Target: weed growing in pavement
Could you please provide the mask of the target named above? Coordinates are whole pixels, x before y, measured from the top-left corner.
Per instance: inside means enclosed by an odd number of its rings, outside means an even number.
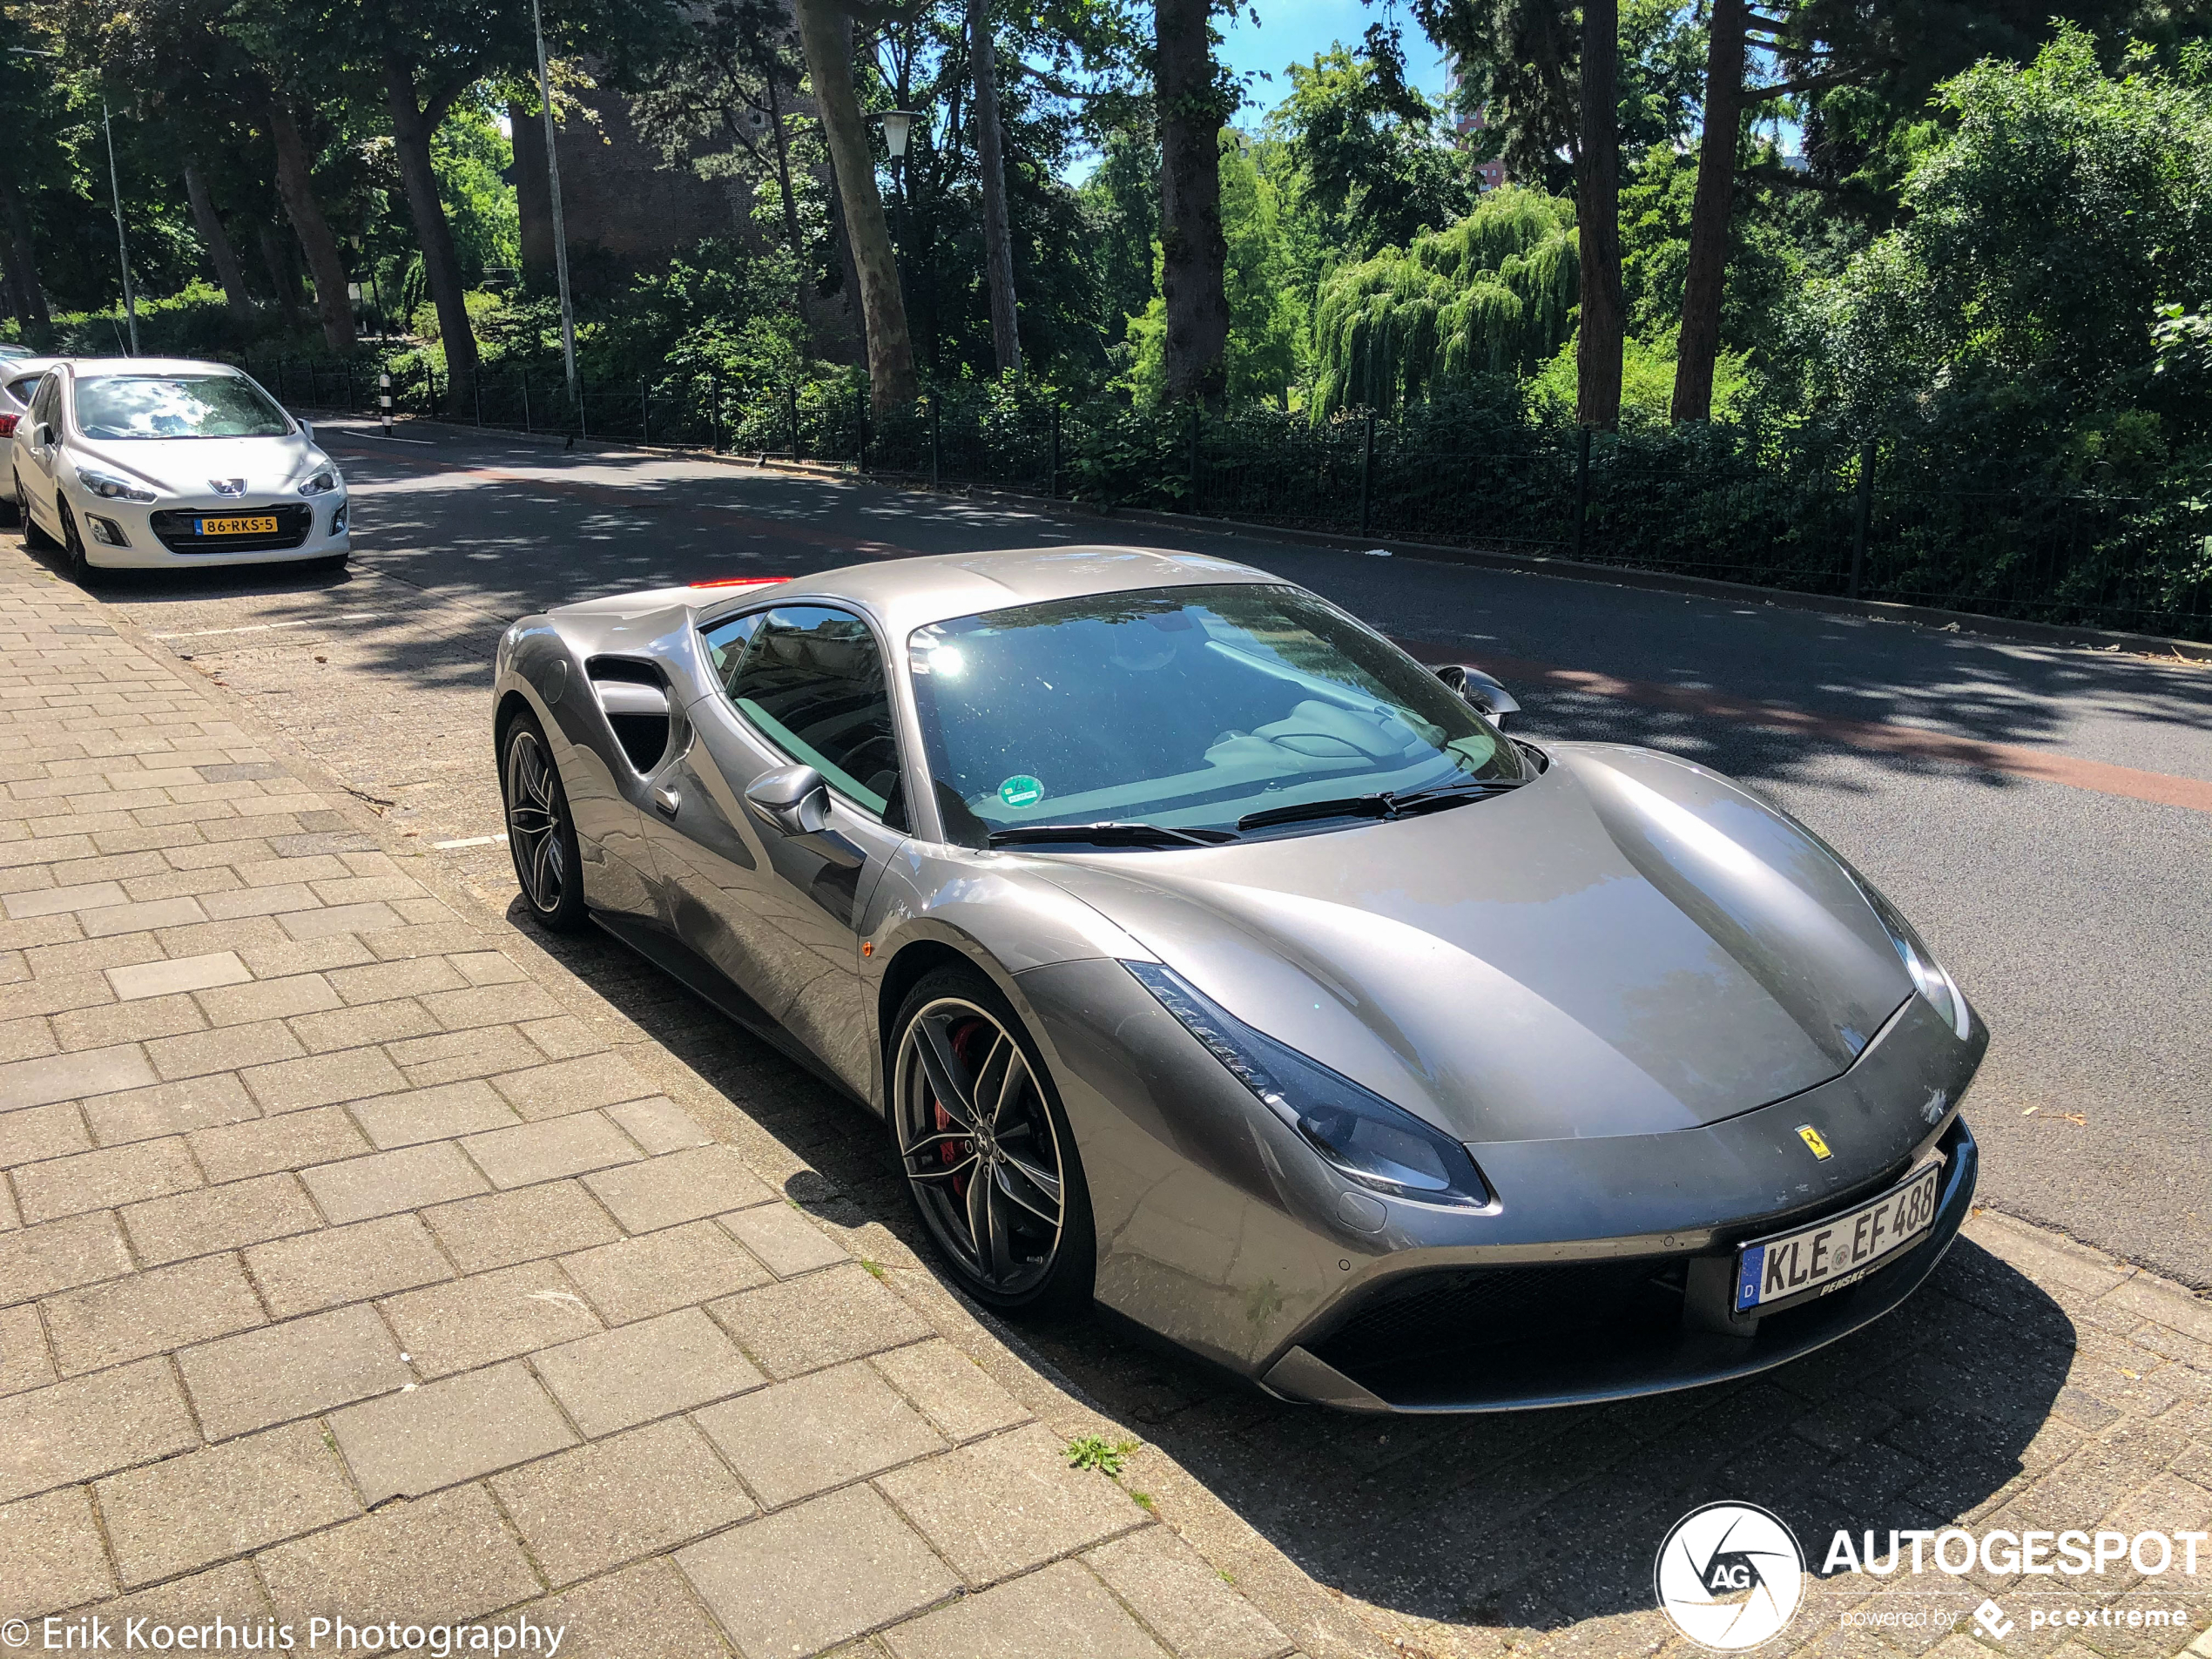
[[[1070,1467],[1096,1469],[1111,1477],[1118,1477],[1128,1456],[1135,1452],[1136,1446],[1133,1441],[1111,1442],[1101,1436],[1089,1435],[1071,1440],[1065,1449]]]

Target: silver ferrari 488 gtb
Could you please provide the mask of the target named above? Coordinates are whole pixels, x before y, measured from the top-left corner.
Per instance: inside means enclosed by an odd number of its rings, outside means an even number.
[[[904,559],[780,581],[723,581],[579,603],[517,622],[499,645],[493,721],[510,844],[528,910],[554,930],[597,923],[886,1119],[921,1222],[961,1289],[997,1311],[1107,1307],[1281,1396],[1372,1413],[1489,1410],[1620,1398],[1744,1375],[1809,1352],[1892,1310],[1930,1274],[1969,1211],[1978,1153],[1957,1107],[1988,1043],[1986,1028],[1904,917],[1816,835],[1706,768],[1638,747],[1519,741],[1500,730],[1513,699],[1471,664],[1431,669],[1325,600],[1258,570],[1209,556],[1103,545]]]

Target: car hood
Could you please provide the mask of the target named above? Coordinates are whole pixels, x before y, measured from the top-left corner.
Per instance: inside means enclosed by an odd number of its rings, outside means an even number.
[[[104,442],[78,438],[71,440],[69,451],[79,461],[137,475],[171,495],[219,500],[212,482],[244,479],[246,482],[239,498],[266,496],[288,490],[327,456],[302,435],[289,436],[230,439],[145,439]]]
[[[1513,794],[1420,817],[1187,853],[1058,855],[1035,862],[1239,1018],[1469,1142],[1645,1134],[1714,1123],[1817,1085],[1845,1070],[1913,989],[1895,949],[1850,871],[1797,824],[1708,770],[1650,751],[1561,744],[1548,772]]]

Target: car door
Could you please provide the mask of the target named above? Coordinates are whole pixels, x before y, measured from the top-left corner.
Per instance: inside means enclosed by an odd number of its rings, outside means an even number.
[[[858,926],[868,893],[907,833],[903,770],[886,679],[885,654],[866,621],[853,611],[825,604],[788,604],[753,612],[710,627],[704,638],[721,689],[691,705],[685,743],[651,779],[652,857],[671,922],[681,941],[714,965],[866,1098],[874,1073],[873,1022],[860,970]],[[787,834],[744,797],[749,786],[796,764],[815,768],[828,786],[828,823],[819,833]]]
[[[61,428],[60,400],[62,376],[57,370],[44,376],[17,431],[17,453],[13,465],[32,511],[41,526],[55,535],[60,534],[54,477],[58,464]]]

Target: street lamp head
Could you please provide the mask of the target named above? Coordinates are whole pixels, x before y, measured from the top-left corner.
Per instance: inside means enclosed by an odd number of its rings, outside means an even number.
[[[902,158],[906,152],[912,125],[918,118],[915,111],[901,110],[887,110],[877,113],[876,118],[881,122],[889,156],[894,160]]]

